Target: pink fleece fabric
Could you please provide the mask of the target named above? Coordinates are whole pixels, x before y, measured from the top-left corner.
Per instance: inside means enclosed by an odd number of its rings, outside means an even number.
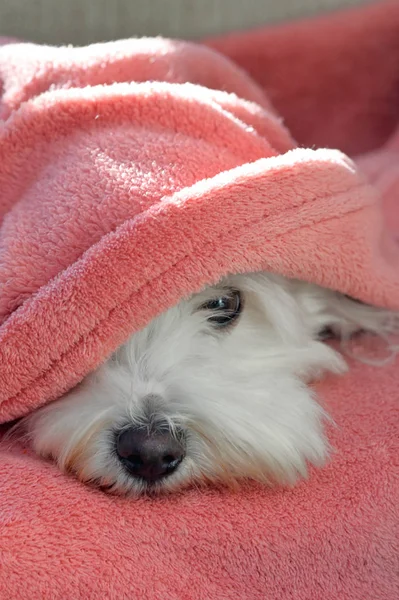
[[[77,49],[7,43],[0,51],[0,324],[0,419],[5,423],[55,398],[74,385],[132,333],[181,298],[228,273],[264,269],[316,282],[378,305],[399,309],[398,116],[399,44],[399,4],[385,4],[332,17],[207,42],[235,59],[247,72],[206,47],[163,40],[132,40]],[[398,364],[377,369],[354,363],[351,373],[342,379],[331,378],[319,386],[324,403],[340,427],[330,433],[336,452],[331,465],[294,490],[270,491],[250,486],[239,493],[195,492],[157,501],[114,499],[84,487],[22,448],[0,451],[0,524],[0,598],[201,598],[396,599],[398,590]],[[336,146],[356,156],[356,164],[338,151],[313,146]]]
[[[336,452],[329,467],[311,473],[310,479],[292,490],[270,490],[250,485],[237,494],[211,490],[204,492],[191,491],[168,499],[135,501],[112,497],[83,486],[58,472],[57,468],[21,450],[3,453],[1,458],[0,501],[0,600],[117,600],[358,600],[397,600],[399,583],[398,522],[398,363],[379,370],[352,362],[350,373],[341,379],[330,378],[318,390],[339,427],[329,433]]]

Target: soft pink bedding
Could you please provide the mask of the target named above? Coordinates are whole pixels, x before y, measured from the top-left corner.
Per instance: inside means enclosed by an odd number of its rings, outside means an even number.
[[[207,42],[235,60],[245,71],[206,47],[158,39],[131,40],[75,49],[9,43],[0,49],[0,420],[5,423],[55,398],[74,385],[132,333],[182,297],[230,272],[266,269],[331,287],[370,303],[399,309],[399,3],[391,2],[335,16]],[[342,379],[329,378],[319,386],[322,399],[339,426],[330,433],[336,452],[330,465],[294,490],[268,490],[250,486],[236,494],[208,490],[156,501],[116,499],[85,487],[21,448],[0,450],[0,598],[40,599],[114,598],[183,599],[396,599],[399,591],[398,480],[399,364],[376,368],[353,362],[351,372]],[[352,155],[354,163],[339,151],[320,147],[336,147]]]

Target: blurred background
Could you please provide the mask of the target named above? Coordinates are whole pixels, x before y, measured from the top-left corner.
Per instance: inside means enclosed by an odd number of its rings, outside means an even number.
[[[138,36],[162,36],[193,39],[220,34],[230,31],[259,27],[271,23],[312,15],[345,7],[370,3],[370,0],[0,0],[0,35],[17,37],[26,40],[52,44],[72,44],[83,45],[93,42]]]

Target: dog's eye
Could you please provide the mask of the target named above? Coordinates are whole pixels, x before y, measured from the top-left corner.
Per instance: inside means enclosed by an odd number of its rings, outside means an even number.
[[[237,319],[241,312],[242,308],[242,301],[240,292],[237,290],[228,290],[228,292],[224,295],[211,300],[202,305],[200,309],[209,311],[211,313],[208,319],[209,322],[219,327],[224,327],[230,324]]]

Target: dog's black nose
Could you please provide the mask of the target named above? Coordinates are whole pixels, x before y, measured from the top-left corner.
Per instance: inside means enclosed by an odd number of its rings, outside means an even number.
[[[162,430],[158,431],[149,431],[145,428],[136,428],[133,427],[123,430],[117,437],[116,444],[116,449],[118,456],[122,463],[132,475],[150,482],[154,482],[174,472],[182,461],[185,455],[184,442],[171,434],[171,432]]]

